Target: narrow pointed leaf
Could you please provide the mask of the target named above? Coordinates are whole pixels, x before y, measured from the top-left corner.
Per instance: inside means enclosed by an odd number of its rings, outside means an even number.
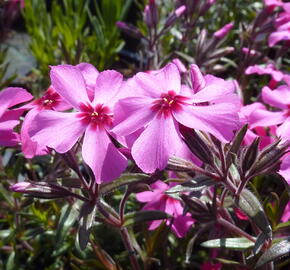
[[[84,203],[81,209],[80,214],[79,227],[77,240],[79,246],[81,250],[84,250],[89,242],[90,232],[91,227],[92,227],[95,216],[96,210],[96,205],[94,205],[90,203]]]
[[[244,137],[247,131],[248,125],[244,125],[235,136],[227,153],[226,160],[227,164],[230,164],[230,160],[232,159],[232,154],[237,154],[238,151],[242,143]]]
[[[101,194],[106,194],[112,192],[117,189],[125,185],[129,185],[130,184],[139,182],[144,180],[145,179],[149,178],[149,176],[145,174],[137,173],[135,174],[125,174],[121,175],[121,177],[113,181],[106,183],[101,184],[100,191]]]
[[[245,238],[241,237],[242,238],[224,238],[209,240],[202,243],[201,242],[201,246],[208,248],[224,248],[234,250],[245,250],[254,247],[254,243],[251,241]]]
[[[266,215],[261,204],[254,194],[245,188],[241,193],[239,198],[236,201],[237,206],[254,222],[256,226],[260,228],[264,234],[268,236],[268,238],[272,239],[272,230]]]
[[[267,263],[274,261],[290,254],[290,237],[285,240],[283,240],[277,244],[275,244],[270,248],[264,252],[264,253],[259,259],[255,267],[256,268],[260,267]]]
[[[73,205],[67,205],[62,208],[62,209],[60,218],[57,229],[56,236],[56,249],[60,248],[59,247],[63,242],[69,230],[73,225],[77,219],[78,217],[79,212],[77,210]]]

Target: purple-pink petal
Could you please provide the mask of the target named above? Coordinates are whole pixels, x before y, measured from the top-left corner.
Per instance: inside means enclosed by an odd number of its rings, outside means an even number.
[[[138,138],[135,142],[132,148],[132,155],[136,163],[143,171],[147,173],[151,173],[158,169],[162,170],[166,167],[169,157],[174,155],[178,151],[178,147],[183,143],[179,134],[177,124],[172,117],[162,117],[157,117],[153,120],[150,123],[143,132]]]
[[[282,30],[284,31],[279,31],[271,33],[268,40],[269,47],[273,47],[275,45],[279,42],[283,40],[290,40],[290,31],[288,30]]]
[[[75,108],[78,109],[80,108],[80,104],[82,103],[86,104],[89,100],[86,88],[85,80],[80,69],[74,66],[68,65],[60,65],[56,66],[52,66],[50,74],[52,85],[57,92],[70,104]]]
[[[78,116],[78,113],[65,113],[53,111],[43,111],[38,114],[34,118],[29,129],[29,135],[32,141],[36,141],[40,146],[46,146],[50,147],[54,149],[60,153],[64,153],[70,150],[77,141],[80,136],[82,135],[86,128],[87,124],[82,122]]]
[[[22,103],[32,99],[34,97],[29,93],[25,90],[26,89],[15,87],[10,87],[0,91],[0,101],[1,99],[0,108],[0,118],[7,109],[16,105],[20,103]]]
[[[283,85],[274,90],[272,90],[268,87],[267,86],[263,87],[262,92],[262,97],[264,102],[272,106],[282,109],[288,109],[288,105],[290,105],[290,87]]]
[[[94,105],[98,104],[102,104],[113,107],[113,104],[117,101],[116,98],[118,97],[118,93],[123,82],[123,77],[119,72],[112,70],[107,70],[100,73],[99,74],[96,81],[95,88],[94,98],[93,103]]]
[[[100,184],[101,182],[113,180],[119,177],[122,172],[126,169],[127,165],[127,160],[124,156],[114,145],[108,135],[105,129],[100,129],[89,125],[86,130],[83,143],[82,151],[82,155],[84,160],[92,170],[94,174],[96,182]]]
[[[118,104],[116,104],[114,112],[114,125],[116,125],[112,130],[115,134],[123,136],[128,135],[134,132],[147,125],[154,117],[155,113],[150,108],[154,99],[146,97],[133,97],[120,100]]]
[[[206,106],[183,106],[183,110],[172,112],[177,121],[185,126],[210,133],[219,139],[224,142],[228,142],[233,136],[233,132],[239,128],[238,115],[235,111],[237,110],[233,104],[225,103],[218,104]]]
[[[31,140],[31,139],[28,132],[32,122],[35,117],[39,112],[39,110],[35,109],[31,109],[26,115],[22,124],[20,136],[21,140],[21,145],[22,151],[25,157],[28,158],[32,158],[36,155],[43,155],[47,154],[47,149],[45,146],[41,146],[36,142]]]

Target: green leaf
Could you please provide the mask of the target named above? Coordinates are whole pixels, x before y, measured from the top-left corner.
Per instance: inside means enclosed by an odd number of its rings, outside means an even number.
[[[222,258],[215,258],[215,260],[216,260],[222,263],[222,264],[233,265],[241,265],[239,262],[235,261]]]
[[[214,185],[215,183],[212,179],[206,176],[201,176],[198,176],[191,180],[185,182],[179,185],[177,185],[171,188],[166,191],[166,194],[170,195],[173,193],[187,192],[200,191],[204,189],[209,186]]]
[[[61,215],[59,221],[56,234],[56,250],[58,249],[60,245],[62,245],[65,238],[69,230],[73,225],[77,219],[79,213],[75,207],[74,205],[65,205],[62,209],[61,211]]]
[[[80,222],[77,238],[76,240],[81,250],[83,250],[86,248],[89,241],[91,227],[92,227],[96,212],[97,207],[89,202],[90,203],[84,203],[80,211],[80,217],[79,224]]]
[[[255,224],[257,226],[261,229],[264,234],[268,236],[268,238],[272,238],[272,230],[266,215],[263,208],[261,204],[257,198],[253,193],[246,189],[244,189],[241,193],[239,198],[237,199],[236,203],[237,205]]]
[[[275,228],[275,231],[281,229],[285,229],[289,227],[290,230],[290,221],[287,222],[282,223],[278,224]]]
[[[209,240],[202,243],[201,242],[201,246],[208,248],[224,248],[234,250],[245,250],[254,247],[254,245],[255,243],[245,238],[241,237],[242,238],[224,238]]]
[[[8,260],[6,266],[6,270],[14,270],[18,269],[17,265],[15,263],[15,251],[12,251],[8,258]]]
[[[123,186],[142,181],[144,181],[144,179],[148,179],[149,177],[148,175],[139,173],[135,173],[137,174],[122,174],[121,177],[113,181],[106,183],[101,184],[100,189],[100,193],[103,195],[112,192],[117,189]]]
[[[257,268],[263,266],[263,265],[273,261],[281,258],[281,257],[289,255],[290,251],[290,237],[284,240],[283,240],[277,244],[274,245],[270,248],[264,252],[264,253],[259,259],[255,266],[255,268]]]
[[[153,211],[145,211],[133,212],[125,215],[124,220],[123,226],[128,226],[136,224],[141,223],[148,221],[164,219],[170,218],[171,216],[164,212],[160,211],[155,211],[151,210]]]

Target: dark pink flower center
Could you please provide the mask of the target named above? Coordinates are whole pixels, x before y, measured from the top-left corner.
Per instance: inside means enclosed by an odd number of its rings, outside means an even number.
[[[94,128],[95,127],[103,128],[108,127],[112,124],[113,116],[113,115],[109,107],[105,106],[102,104],[98,104],[94,107],[90,104],[81,104],[80,108],[81,112],[77,115],[87,124],[91,124]]]
[[[162,93],[160,98],[153,102],[151,109],[159,114],[167,117],[174,111],[178,111],[182,110],[182,105],[185,104],[186,97],[180,95],[176,95],[175,91],[171,90],[167,92],[169,93]]]
[[[56,106],[61,102],[61,99],[58,93],[57,93],[51,88],[49,88],[44,94],[42,97],[34,101],[34,104],[38,106],[41,109],[51,109]]]

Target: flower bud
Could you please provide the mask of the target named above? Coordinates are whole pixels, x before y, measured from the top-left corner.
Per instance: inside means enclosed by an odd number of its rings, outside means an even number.
[[[192,88],[195,93],[204,88],[206,83],[202,74],[198,66],[194,64],[193,64],[191,65],[190,66],[190,76],[192,84]]]
[[[231,21],[231,23],[229,23],[224,26],[220,29],[214,33],[214,37],[218,39],[222,39],[223,38],[229,33],[232,28],[233,28],[234,25]]]
[[[158,11],[157,7],[155,3],[155,0],[150,0],[148,5],[145,6],[144,12],[144,16],[145,22],[149,28],[154,27],[156,27],[158,22]]]
[[[187,71],[187,70],[183,63],[177,58],[173,59],[172,62],[176,65],[179,70],[180,73],[186,73]]]
[[[167,28],[173,25],[176,21],[186,10],[186,6],[184,5],[181,6],[175,10],[172,14],[170,14],[165,23],[164,29],[165,28]]]
[[[209,206],[199,199],[194,197],[191,198],[184,194],[179,195],[184,202],[193,218],[198,221],[202,223],[205,223],[211,221],[215,219],[215,217]]]
[[[138,30],[139,29],[131,25],[124,23],[126,22],[118,21],[117,23],[116,21],[116,26],[127,34],[133,37],[138,39],[143,37],[142,33]]]
[[[180,126],[180,131],[184,138],[184,140],[186,144],[189,148],[192,153],[197,156],[200,160],[206,164],[212,165],[213,163],[213,157],[212,153],[211,148],[207,143],[197,132],[192,129],[186,128],[188,127]]]
[[[47,199],[63,198],[71,195],[71,192],[70,192],[64,188],[56,184],[52,184],[45,182],[34,182],[36,183],[28,182],[20,182],[10,186],[10,190],[16,192],[18,192],[26,194],[32,197]]]

